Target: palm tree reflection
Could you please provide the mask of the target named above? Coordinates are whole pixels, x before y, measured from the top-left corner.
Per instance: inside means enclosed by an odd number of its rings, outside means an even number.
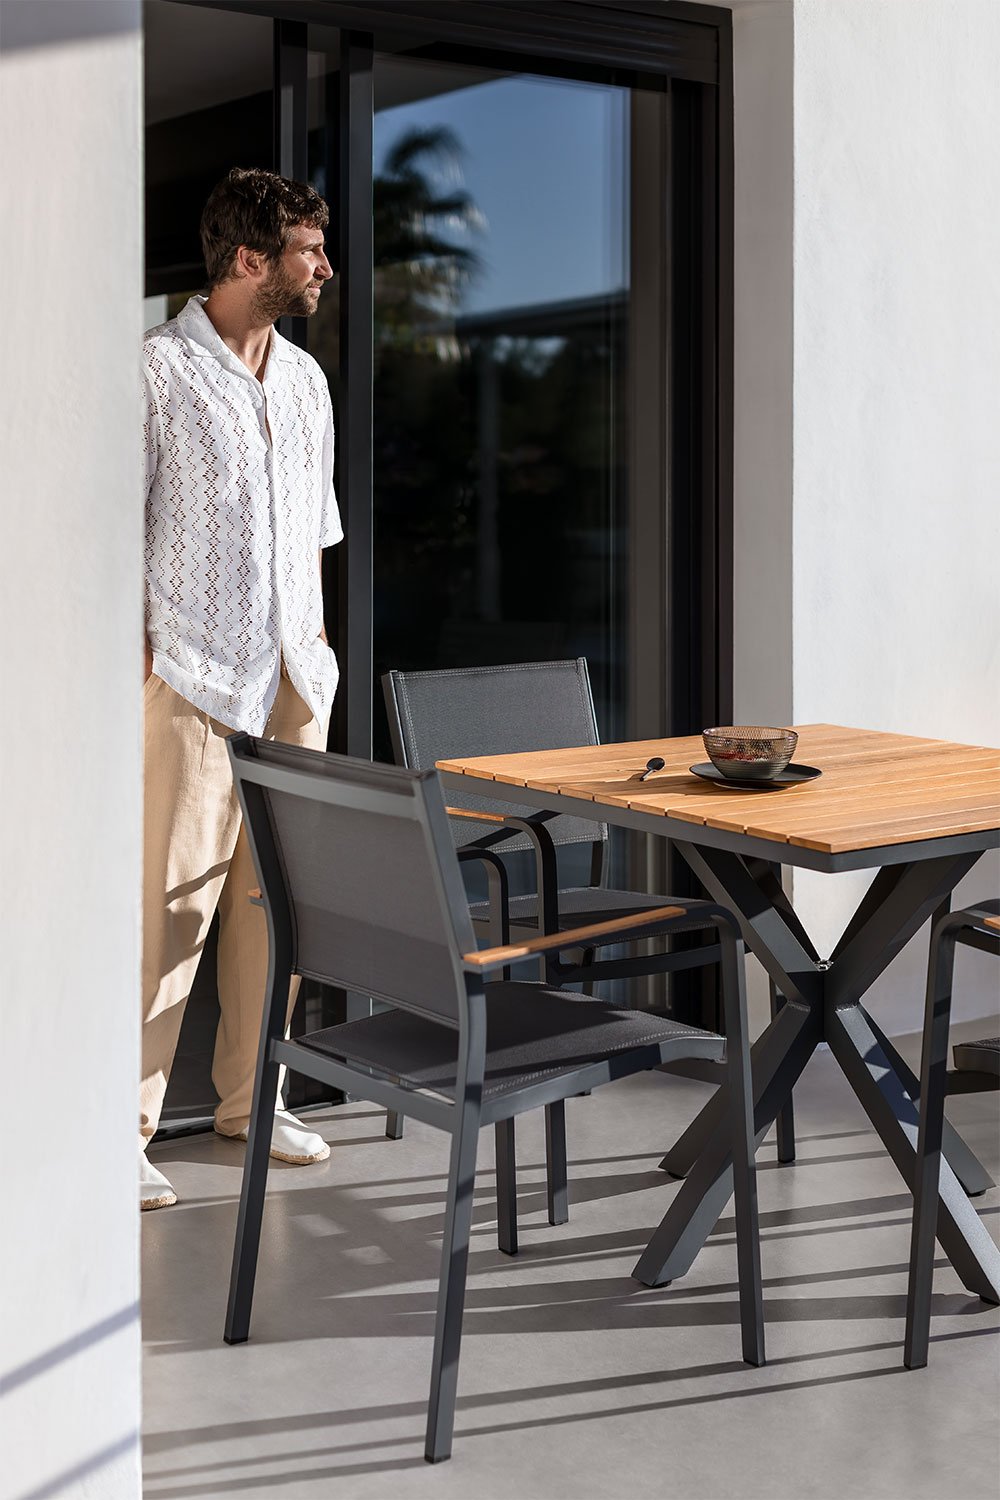
[[[446,236],[468,237],[487,228],[485,218],[461,184],[463,149],[455,133],[446,127],[408,129],[391,147],[373,184],[376,361],[383,349],[395,347],[450,360],[460,356],[453,325],[464,291],[481,265],[475,250]],[[443,191],[439,185],[442,176],[448,182]]]

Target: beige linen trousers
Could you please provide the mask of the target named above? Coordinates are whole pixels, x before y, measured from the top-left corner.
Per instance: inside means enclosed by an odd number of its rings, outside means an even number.
[[[186,701],[155,674],[145,684],[144,905],[142,988],[142,1075],[140,1097],[140,1144],[143,1149],[157,1128],[186,1005],[214,913],[219,910],[218,990],[221,1010],[211,1075],[220,1100],[215,1115],[216,1130],[232,1136],[246,1129],[250,1113],[268,964],[266,920],[262,908],[249,904],[248,891],[258,884],[233,782],[226,742],[233,731]],[[325,749],[325,732],[283,674],[263,737],[315,749]],[[289,998],[289,1018],[299,986],[294,979]]]

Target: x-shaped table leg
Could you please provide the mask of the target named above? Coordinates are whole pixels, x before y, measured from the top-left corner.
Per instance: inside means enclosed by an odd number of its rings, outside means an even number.
[[[679,843],[683,855],[711,894],[739,914],[746,943],[761,961],[787,1002],[753,1047],[754,1105],[758,1143],[766,1133],[819,1041],[826,1039],[906,1181],[913,1181],[917,1114],[890,1051],[883,1050],[859,999],[971,867],[978,855],[949,856],[882,870],[863,899],[829,962],[820,961],[792,908],[756,880],[740,855]],[[721,1088],[676,1150],[677,1165],[691,1170],[632,1273],[646,1285],[662,1285],[686,1273],[733,1191],[730,1154]],[[1000,1301],[1000,1255],[950,1168],[942,1162],[938,1234],[941,1243],[967,1288],[988,1300]]]

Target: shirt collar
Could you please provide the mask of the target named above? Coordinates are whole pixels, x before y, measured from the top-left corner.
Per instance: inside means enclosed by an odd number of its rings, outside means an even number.
[[[243,363],[223,341],[205,311],[206,297],[194,294],[177,315],[177,323],[191,350],[198,357],[214,357],[236,373],[254,378]],[[285,363],[291,358],[289,341],[285,340],[272,326],[268,366],[274,361]]]

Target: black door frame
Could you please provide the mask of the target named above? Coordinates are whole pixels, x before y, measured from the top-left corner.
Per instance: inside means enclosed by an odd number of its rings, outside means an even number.
[[[645,539],[634,551],[630,595],[630,730],[640,737],[687,733],[731,719],[733,688],[733,87],[731,11],[681,0],[553,0],[527,7],[481,0],[474,6],[439,0],[380,1],[378,5],[324,0],[208,0],[211,8],[271,15],[275,26],[275,167],[289,175],[302,176],[305,154],[308,23],[340,29],[342,58],[338,183],[331,197],[340,269],[341,364],[338,415],[338,480],[346,537],[329,564],[336,605],[331,618],[341,659],[342,681],[331,729],[332,748],[368,759],[371,754],[373,650],[372,337],[371,215],[372,55],[382,39],[412,38],[413,54],[621,84],[659,79],[672,96],[666,152],[667,281],[662,383],[669,396],[662,442],[643,445],[650,468],[637,490],[643,506],[631,530]]]

